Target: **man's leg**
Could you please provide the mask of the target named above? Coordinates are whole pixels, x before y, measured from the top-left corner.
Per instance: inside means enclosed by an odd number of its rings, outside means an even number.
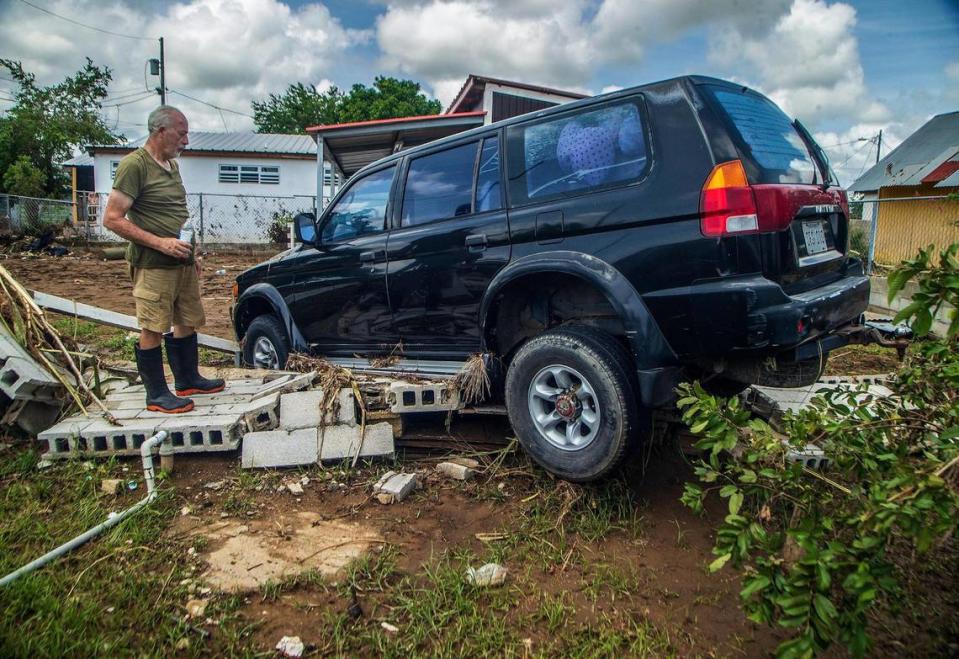
[[[137,365],[146,394],[146,406],[147,410],[169,413],[180,413],[190,411],[193,407],[192,399],[176,397],[170,392],[164,376],[161,345],[162,339],[162,328],[168,328],[172,321],[172,297],[169,291],[169,274],[163,271],[149,271],[142,269],[133,269],[131,273],[133,281],[138,323],[141,327],[140,340],[135,347]]]
[[[225,387],[225,380],[204,378],[198,373],[198,346],[196,328],[203,325],[205,321],[196,269],[192,266],[186,266],[181,273],[181,281],[174,304],[173,315],[173,334],[164,336],[169,363],[174,374],[176,394],[181,396],[199,394],[208,394],[222,391]]]

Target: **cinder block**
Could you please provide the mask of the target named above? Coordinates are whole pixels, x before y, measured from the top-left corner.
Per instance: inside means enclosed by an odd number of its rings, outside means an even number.
[[[394,445],[392,427],[389,423],[378,423],[366,427],[365,435],[361,437],[360,428],[343,425],[328,426],[321,429],[319,437],[321,461],[336,460],[351,458],[356,454],[359,446],[359,457],[392,456],[394,452]]]
[[[296,430],[291,432],[279,430],[246,433],[243,437],[241,466],[246,469],[253,468],[280,467],[312,464],[317,462],[317,428]]]
[[[276,428],[279,424],[278,412],[279,394],[272,394],[245,404],[231,405],[231,412],[240,414],[248,432],[262,431]]]
[[[62,457],[68,457],[75,448],[77,438],[82,429],[94,422],[94,418],[81,416],[67,419],[42,432],[38,433],[37,438],[40,443],[47,443],[49,449],[42,455],[48,459]]]
[[[289,431],[305,428],[317,428],[321,423],[321,415],[324,398],[324,392],[320,390],[304,391],[284,394],[280,395],[279,411],[279,418],[280,428]]]
[[[241,420],[239,415],[235,414],[211,416],[172,418],[162,422],[157,426],[157,430],[165,430],[169,433],[175,452],[181,453],[192,452],[227,451],[237,448],[239,441],[238,431]]]
[[[24,358],[16,355],[0,356],[0,389],[9,399],[34,400],[51,400],[55,398],[60,389],[60,385],[47,371],[43,369],[28,355]]]
[[[824,469],[828,466],[829,462],[824,453],[820,448],[812,444],[807,444],[803,449],[799,450],[792,449],[787,452],[786,459],[792,462],[800,462],[809,469],[818,470]]]
[[[374,492],[391,496],[393,500],[397,502],[401,501],[411,492],[417,487],[417,478],[416,474],[397,473],[389,470],[374,486]]]
[[[274,393],[285,393],[297,391],[305,389],[311,385],[317,373],[311,371],[309,373],[293,375],[284,375],[261,386],[257,391],[256,397],[263,396]]]
[[[470,480],[475,474],[475,470],[465,465],[459,464],[452,462],[444,462],[439,464],[435,467],[437,472],[450,478],[463,481]]]
[[[319,390],[312,390],[281,394],[279,419],[280,427],[286,430],[315,427],[337,423],[356,426],[355,400],[352,388],[341,388],[338,393],[338,401],[335,421],[328,415],[321,421],[324,404],[324,393]]]
[[[137,419],[121,420],[119,426],[114,425],[102,418],[97,418],[78,433],[76,451],[108,455],[138,455],[142,444],[156,432],[160,421],[148,419]]]
[[[461,407],[458,392],[450,389],[446,383],[413,384],[405,382],[393,382],[386,388],[385,397],[391,411],[398,413],[433,412],[455,410]]]

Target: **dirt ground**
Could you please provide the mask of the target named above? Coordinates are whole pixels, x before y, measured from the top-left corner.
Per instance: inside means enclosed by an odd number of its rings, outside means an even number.
[[[78,249],[66,256],[28,255],[20,253],[0,254],[0,264],[9,270],[25,287],[111,310],[133,315],[135,308],[128,266],[125,260],[107,260],[97,257],[94,253]],[[208,323],[203,332],[228,339],[234,339],[229,312],[232,284],[236,275],[269,257],[266,253],[256,255],[208,252],[202,259],[202,296]],[[215,274],[224,269],[226,274]]]
[[[783,637],[777,632],[746,621],[739,604],[739,579],[729,574],[708,576],[705,569],[713,542],[711,530],[723,516],[721,505],[699,518],[678,502],[689,469],[680,455],[665,448],[652,457],[643,476],[638,463],[619,482],[634,509],[625,512],[637,522],[616,527],[587,543],[581,535],[570,536],[570,547],[555,559],[534,555],[539,542],[559,543],[555,534],[537,539],[527,520],[539,514],[548,496],[566,501],[582,491],[544,477],[524,461],[523,468],[500,468],[464,484],[446,479],[432,471],[438,457],[402,462],[403,469],[419,472],[422,488],[401,503],[383,506],[370,496],[370,485],[384,469],[368,468],[347,477],[326,470],[271,472],[255,485],[238,483],[231,458],[179,457],[172,483],[183,508],[170,534],[201,539],[200,550],[186,558],[197,564],[198,586],[213,586],[217,598],[236,591],[244,598],[236,614],[252,626],[254,647],[268,651],[283,636],[298,636],[324,653],[324,621],[343,616],[351,602],[329,584],[363,548],[373,555],[390,548],[396,552],[396,564],[389,576],[390,583],[421,574],[442,557],[464,553],[479,557],[499,554],[510,573],[506,586],[515,602],[504,614],[514,625],[528,625],[544,598],[560,597],[567,605],[564,628],[586,627],[622,618],[645,621],[669,634],[669,653],[681,656],[768,656]],[[384,593],[373,588],[356,596],[364,616],[356,623],[377,629],[384,621],[402,627],[403,620],[388,607]],[[277,598],[264,594],[286,571],[291,575],[315,568],[328,579],[320,584],[306,582],[283,589]],[[551,646],[548,630],[535,626],[524,631],[537,656]],[[304,494],[295,497],[284,487],[305,477]],[[500,539],[489,542],[484,534],[497,534]]]

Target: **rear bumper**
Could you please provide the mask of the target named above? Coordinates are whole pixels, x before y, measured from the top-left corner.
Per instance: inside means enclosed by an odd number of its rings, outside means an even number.
[[[833,282],[798,294],[788,295],[780,285],[760,275],[737,276],[703,282],[681,289],[656,293],[659,308],[663,308],[664,298],[672,299],[677,307],[686,307],[686,327],[671,326],[665,333],[678,354],[693,360],[705,357],[730,357],[732,353],[779,354],[807,343],[821,343],[824,348],[831,348],[829,341],[822,341],[835,330],[857,320],[868,306],[869,280],[863,273],[861,263],[850,259],[842,276]]]

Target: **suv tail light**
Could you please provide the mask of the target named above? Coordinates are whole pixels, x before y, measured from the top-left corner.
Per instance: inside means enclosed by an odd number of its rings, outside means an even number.
[[[704,184],[701,195],[701,232],[708,237],[718,237],[743,234],[781,231],[789,227],[799,207],[807,203],[827,203],[824,201],[802,200],[809,195],[811,186],[817,198],[821,193],[812,186],[777,184],[749,185],[741,160],[735,160],[716,165]]]
[[[701,230],[706,237],[719,237],[731,234],[750,233],[759,231],[759,222],[754,195],[747,181],[745,171],[740,161],[736,160],[716,165],[707,179],[701,194]]]

